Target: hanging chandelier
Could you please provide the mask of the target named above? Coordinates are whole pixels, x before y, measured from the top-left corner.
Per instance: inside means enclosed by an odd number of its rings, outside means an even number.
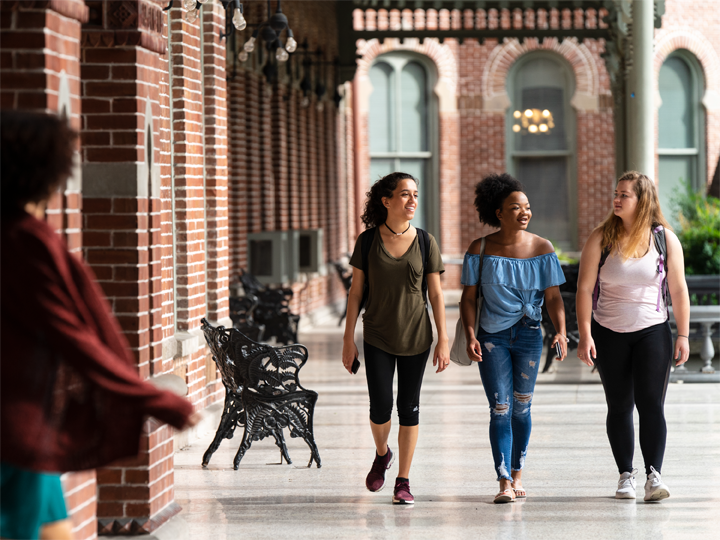
[[[239,54],[239,59],[244,62],[248,58],[248,54],[254,51],[258,37],[262,39],[265,43],[266,48],[270,51],[275,51],[276,60],[280,62],[286,62],[289,58],[289,54],[295,52],[297,48],[297,44],[287,18],[282,12],[281,7],[281,0],[277,0],[277,8],[274,14],[272,13],[271,0],[267,0],[267,19],[259,25],[253,32],[250,38],[243,46],[243,51]],[[280,36],[285,30],[287,36],[284,46]]]
[[[547,109],[542,110],[533,108],[524,111],[516,110],[513,112],[514,124],[512,127],[513,132],[525,134],[549,134],[555,126],[552,113]]]
[[[225,38],[233,31],[232,27],[240,31],[244,30],[248,26],[244,16],[243,7],[239,0],[219,0],[225,10],[226,18],[226,29],[225,33],[221,33],[221,38]],[[188,23],[194,23],[199,18],[201,6],[212,0],[181,0],[183,8],[186,10],[185,18]],[[175,0],[170,0],[169,4],[162,11],[168,11],[173,7]]]

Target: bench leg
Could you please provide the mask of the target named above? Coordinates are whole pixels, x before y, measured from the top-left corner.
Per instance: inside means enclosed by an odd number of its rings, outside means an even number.
[[[239,467],[240,462],[249,448],[251,447],[253,436],[252,432],[253,428],[252,424],[252,420],[248,420],[246,424],[243,436],[240,446],[235,456],[233,463],[233,467],[236,471]]]
[[[307,467],[311,467],[314,460],[316,462],[317,468],[321,468],[321,461],[318,449],[315,443],[314,438],[312,432],[307,431],[303,438],[309,447],[311,451],[311,456]]]
[[[278,430],[273,432],[274,437],[277,445],[280,449],[281,453],[281,459],[280,464],[282,464],[284,458],[287,464],[291,464],[292,462],[289,456],[284,437],[282,430]]]
[[[223,439],[231,439],[243,410],[242,404],[239,395],[235,395],[231,393],[226,393],[223,412],[215,437],[203,456],[202,466],[207,467],[212,456],[219,447]]]

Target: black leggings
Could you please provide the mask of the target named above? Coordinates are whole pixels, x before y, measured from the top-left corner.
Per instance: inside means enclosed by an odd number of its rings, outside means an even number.
[[[416,426],[419,422],[419,405],[420,391],[425,368],[430,349],[414,356],[396,356],[364,342],[364,352],[367,382],[370,400],[370,420],[376,424],[384,424],[391,420],[393,400],[393,383],[396,361],[398,374],[398,385],[397,406],[400,426]]]
[[[609,441],[620,473],[631,472],[634,450],[633,408],[637,406],[640,429],[640,445],[645,463],[646,473],[650,475],[650,466],[661,473],[667,433],[664,411],[664,403],[672,360],[672,337],[668,321],[635,332],[621,333],[610,330],[592,320],[592,334],[597,350],[596,364],[603,384],[608,408],[606,424]]]

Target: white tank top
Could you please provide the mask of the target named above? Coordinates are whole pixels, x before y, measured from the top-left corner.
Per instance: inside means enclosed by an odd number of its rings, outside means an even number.
[[[630,258],[624,262],[619,254],[615,251],[607,258],[599,273],[600,291],[597,307],[593,314],[596,321],[602,326],[616,332],[625,333],[637,331],[667,321],[667,309],[662,298],[658,299],[662,277],[657,271],[659,255],[651,235],[649,252],[641,258]]]

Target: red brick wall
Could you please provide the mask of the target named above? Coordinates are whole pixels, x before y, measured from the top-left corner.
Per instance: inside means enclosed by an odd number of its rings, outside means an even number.
[[[137,358],[140,375],[147,377],[172,372],[183,378],[188,386],[188,399],[201,409],[222,397],[222,387],[198,331],[201,316],[216,321],[227,317],[227,110],[225,88],[225,50],[218,31],[224,28],[224,12],[219,4],[209,3],[203,7],[203,20],[188,24],[178,6],[166,14],[160,11],[164,3],[141,0],[127,7],[140,11],[139,27],[123,42],[116,32],[126,21],[115,20],[104,2],[91,3],[91,19],[83,33],[83,153],[88,192],[85,216],[86,251]],[[105,534],[151,531],[180,510],[174,502],[173,428],[148,420],[140,456],[98,471],[98,528]],[[103,178],[113,174],[119,177],[103,185]],[[150,158],[146,148],[151,141]]]
[[[0,2],[0,105],[1,109],[20,109],[57,113],[64,110],[72,127],[79,130],[81,115],[80,90],[80,51],[81,25],[88,17],[87,8],[81,0],[66,0],[50,2]],[[62,478],[66,504],[76,539],[81,540],[96,539],[96,484],[94,471],[64,474]],[[51,199],[46,214],[48,222],[63,236],[71,252],[81,255],[82,240],[81,231],[81,200],[78,170],[75,177],[70,179],[65,189]]]
[[[68,114],[70,125],[76,129],[80,129],[80,67],[79,63],[81,23],[87,19],[87,8],[82,0],[58,0],[51,2],[46,1],[0,2],[0,76],[2,83],[0,90],[0,107],[4,109],[22,109],[57,113],[63,110]],[[47,220],[64,238],[71,252],[80,253],[82,243],[81,232],[81,200],[78,180],[71,179],[63,192],[54,196],[48,204]]]
[[[334,94],[332,61],[337,53],[337,38],[335,25],[317,25],[318,20],[334,20],[334,4],[327,2],[291,2],[283,2],[283,10],[298,41],[308,40],[310,52],[322,49],[322,55],[311,55],[313,61],[324,60],[326,94],[320,101],[314,91],[321,69],[316,65],[313,69],[313,87],[305,101],[297,80],[289,81],[286,66],[279,66],[279,82],[267,82],[255,57],[237,65],[237,73],[233,76],[232,66],[228,69],[230,103],[228,112],[230,168],[229,173],[229,260],[230,283],[236,283],[240,268],[247,269],[247,232],[322,228],[324,232],[323,256],[325,261],[337,260],[347,249],[347,236],[344,195],[345,189],[339,185],[340,173],[338,162],[342,143],[337,137],[338,110],[331,98]],[[336,275],[329,269],[328,274],[303,276],[300,283],[291,284],[296,291],[292,310],[303,315],[344,298],[344,290]],[[248,23],[255,24],[265,19],[265,3],[253,1],[244,4]],[[302,73],[302,54],[297,52],[291,60],[293,70]],[[250,37],[250,30],[238,34],[238,48]]]

